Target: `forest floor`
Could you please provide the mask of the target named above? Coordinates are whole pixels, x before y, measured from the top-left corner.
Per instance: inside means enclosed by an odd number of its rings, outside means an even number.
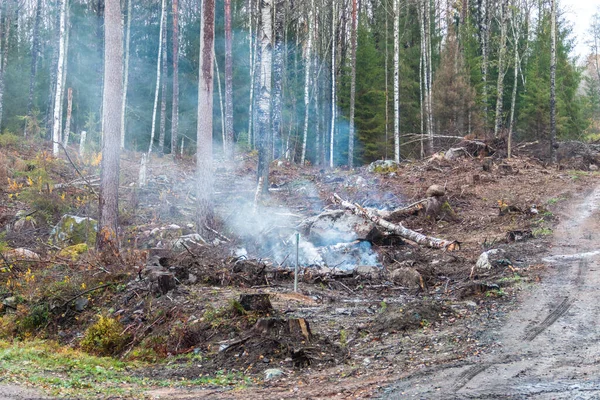
[[[440,158],[402,164],[396,169],[329,170],[277,162],[272,163],[270,194],[255,201],[254,156],[244,156],[235,167],[217,164],[215,179],[216,240],[175,251],[174,240],[193,231],[186,225],[194,220],[193,166],[164,157],[150,160],[147,187],[136,190],[140,156],[132,153],[122,157],[122,198],[123,250],[118,263],[90,252],[71,262],[60,257],[63,266],[58,270],[56,245],[47,245],[52,223],[39,221],[28,232],[11,230],[4,238],[7,249],[23,247],[38,252],[41,262],[30,262],[2,277],[4,300],[20,292],[28,306],[52,301],[52,294],[24,293],[24,288],[11,286],[16,279],[33,284],[32,274],[65,281],[77,283],[67,299],[110,282],[112,286],[86,293],[89,303],[77,312],[68,300],[33,332],[23,332],[3,321],[1,328],[22,340],[0,342],[0,383],[36,386],[53,398],[250,398],[254,399],[394,397],[409,394],[422,398],[498,393],[475,391],[480,379],[496,375],[494,386],[500,385],[498,368],[516,370],[526,357],[533,339],[551,341],[550,331],[562,327],[554,321],[564,315],[595,313],[593,306],[582,301],[590,263],[547,257],[592,250],[593,227],[581,228],[594,214],[600,174],[596,172],[553,167],[525,153],[510,160],[496,158],[490,171],[482,171],[483,159],[469,156],[450,161]],[[433,183],[444,187],[449,210],[435,220],[420,213],[402,219],[406,227],[433,236],[460,242],[461,248],[453,252],[426,248],[399,238],[387,237],[370,240],[378,268],[344,272],[327,270],[302,259],[298,294],[293,292],[293,278],[287,267],[294,256],[292,237],[303,220],[338,207],[331,199],[334,193],[361,206],[391,209],[423,199],[426,191]],[[54,347],[75,352],[99,314],[118,318],[128,339],[114,364],[68,352],[77,363],[65,368],[60,360],[47,361]],[[2,158],[25,166],[6,168],[7,177],[25,182],[24,188],[13,183],[1,195],[2,224],[9,228],[20,210],[33,211],[29,196],[13,196],[27,188],[28,159],[36,159],[36,169],[44,162],[32,148],[28,155],[4,150]],[[54,184],[69,183],[67,197],[80,216],[95,215],[93,196],[67,161],[46,166]],[[283,330],[256,335],[254,326],[261,318],[308,321],[312,335],[303,338]],[[177,277],[177,286],[166,293],[158,293],[142,278],[152,256]],[[238,309],[241,294],[269,294],[273,309],[265,315]],[[502,259],[490,269],[473,268],[482,251],[502,248]],[[74,160],[81,173],[94,185],[94,161]],[[396,270],[416,271],[417,282],[394,280]],[[557,268],[574,276],[572,289],[558,278]],[[585,336],[584,315],[572,334]],[[566,310],[543,320],[544,309]],[[36,398],[37,394],[13,395],[5,398]],[[531,341],[517,336],[536,331]],[[564,361],[565,374],[573,367]],[[526,309],[527,315],[514,313]]]

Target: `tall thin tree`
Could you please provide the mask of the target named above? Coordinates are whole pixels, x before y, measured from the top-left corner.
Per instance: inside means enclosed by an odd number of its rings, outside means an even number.
[[[165,16],[166,12],[166,0],[162,0],[159,34],[159,46],[157,60],[156,84],[155,89],[154,104],[153,109],[150,142],[148,152],[149,155],[152,151],[155,134],[156,124],[156,119],[158,104],[158,98],[160,86],[161,78],[161,69],[162,51],[163,39],[164,31],[166,27],[162,24],[166,20]]]
[[[161,92],[161,105],[159,139],[159,148],[158,152],[161,157],[164,155],[164,148],[166,132],[166,113],[167,91],[167,21],[166,3],[163,8],[162,18],[163,34],[161,39],[162,43],[162,52],[161,56],[162,60],[162,70],[161,77],[162,75]]]
[[[198,101],[197,136],[196,165],[197,228],[198,232],[206,232],[212,223],[214,214],[212,194],[213,190],[213,173],[212,169],[213,151],[212,135],[213,131],[213,88],[214,84],[213,77],[214,53],[215,5],[215,0],[202,0],[201,7],[200,35]]]
[[[62,104],[61,99],[64,75],[63,71],[65,63],[64,60],[65,56],[66,28],[66,15],[68,7],[67,4],[68,0],[62,0],[60,10],[60,26],[59,45],[56,88],[54,104],[53,119],[53,132],[52,136],[53,148],[53,155],[58,157],[59,149],[59,145],[61,141],[60,122],[62,114]]]
[[[354,161],[354,151],[355,129],[355,109],[356,87],[356,63],[357,41],[358,17],[357,0],[351,0],[352,4],[350,41],[350,65],[351,69],[350,96],[349,127],[348,148],[348,167],[352,168]]]
[[[234,155],[234,146],[233,103],[233,65],[232,42],[232,29],[231,0],[224,0],[225,14],[225,118],[224,122],[225,128],[224,142],[225,156],[228,161],[233,161]]]
[[[557,0],[551,0],[551,39],[550,82],[550,153],[552,161],[556,160],[555,148],[556,142],[556,133],[557,129],[556,124],[556,48],[557,44],[556,31],[556,20],[557,16],[556,3]]]
[[[304,92],[304,123],[302,143],[302,150],[300,164],[304,165],[306,159],[309,121],[310,107],[310,84],[311,76],[312,52],[314,33],[313,24],[314,26],[314,12],[315,4],[314,0],[311,1],[306,22],[308,35],[305,53],[305,69]]]
[[[284,65],[284,58],[285,12],[286,2],[283,0],[276,0],[274,6],[275,10],[274,29],[273,67],[273,90],[272,113],[273,149],[273,155],[276,159],[280,154],[282,138],[282,109],[283,87]]]
[[[35,83],[37,71],[37,60],[39,52],[40,42],[40,30],[42,10],[42,0],[37,0],[36,3],[34,23],[32,37],[33,35],[32,49],[32,53],[30,73],[29,90],[27,106],[27,117],[31,119],[32,115]],[[28,132],[27,131],[29,121],[25,121],[24,136],[26,137]]]
[[[96,246],[98,250],[105,250],[110,247],[117,248],[118,217],[118,196],[119,178],[121,121],[120,117],[123,79],[122,51],[123,47],[122,40],[123,36],[120,0],[106,0],[105,6],[104,61],[104,75],[103,110],[104,139],[102,145],[102,157],[101,180],[99,203],[99,222]]]
[[[400,99],[399,70],[400,66],[399,63],[400,41],[400,25],[399,21],[400,17],[399,13],[400,9],[400,0],[393,0],[393,13],[392,13],[394,20],[393,24],[394,34],[394,70],[393,74],[394,84],[394,159],[398,164],[400,161]]]
[[[332,11],[331,22],[332,39],[331,52],[331,112],[329,153],[329,167],[334,168],[334,142],[336,126],[336,54],[337,44],[336,27],[338,22],[337,17],[336,0],[331,0],[331,7]]]
[[[506,48],[508,25],[510,15],[508,8],[508,0],[502,0],[500,11],[501,16],[500,19],[501,31],[499,52],[497,65],[498,73],[496,96],[497,94],[496,103],[495,116],[494,133],[494,137],[498,137],[502,124],[503,97],[504,93],[504,77],[506,72],[505,67],[505,59],[507,50]]]
[[[173,64],[172,79],[172,107],[171,130],[171,153],[174,159],[176,157],[177,153],[179,117],[179,19],[178,0],[172,0],[173,27],[172,48],[172,60]]]
[[[271,154],[272,146],[271,144],[272,136],[270,120],[271,108],[272,47],[273,41],[272,10],[272,0],[260,0],[260,27],[257,38],[261,47],[261,56],[259,80],[258,117],[258,164],[257,177],[259,182],[262,182],[262,191],[267,193],[269,185],[269,164],[271,160]]]
[[[132,7],[132,0],[127,0],[126,29],[125,27],[126,32],[124,57],[125,57],[123,92],[122,97],[121,120],[121,139],[120,148],[124,150],[125,144],[126,127],[125,122],[127,99],[127,94],[129,78],[129,65],[130,53],[131,31]]]

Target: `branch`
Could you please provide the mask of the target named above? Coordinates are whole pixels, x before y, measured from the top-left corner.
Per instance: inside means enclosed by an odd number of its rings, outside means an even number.
[[[412,241],[424,246],[432,248],[440,248],[449,251],[460,250],[460,243],[457,241],[451,241],[428,236],[409,229],[400,224],[394,224],[371,212],[357,205],[344,200],[334,193],[333,198],[334,202],[338,203],[355,214],[370,220],[386,230],[395,233],[401,237]]]
[[[77,167],[72,160],[69,155],[66,148],[65,148],[63,144],[59,141],[60,142],[52,142],[54,143],[58,143],[58,144],[63,150],[68,160],[73,167],[76,171],[79,176],[85,181],[88,186],[90,190],[94,195],[99,196],[97,192],[94,189],[89,181],[85,178]]]

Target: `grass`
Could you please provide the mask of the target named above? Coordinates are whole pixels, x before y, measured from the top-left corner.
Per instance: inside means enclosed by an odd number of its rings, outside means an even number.
[[[537,238],[540,237],[542,237],[552,235],[553,232],[552,229],[545,227],[541,227],[532,230],[532,235]]]
[[[204,376],[191,380],[155,380],[138,376],[132,373],[149,365],[139,362],[125,362],[108,357],[97,357],[69,347],[63,347],[54,342],[35,340],[21,342],[0,341],[0,381],[5,383],[26,384],[38,387],[55,397],[86,399],[94,399],[111,397],[144,398],[144,391],[156,387],[182,386],[236,386],[249,384],[250,380],[240,374],[226,374],[220,370],[213,376]]]

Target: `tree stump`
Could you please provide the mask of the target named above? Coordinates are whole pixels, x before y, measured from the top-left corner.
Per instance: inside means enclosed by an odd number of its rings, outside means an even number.
[[[303,318],[293,318],[289,319],[273,318],[261,318],[256,323],[252,329],[254,333],[262,336],[266,336],[278,338],[286,337],[287,338],[293,338],[297,340],[310,342],[313,336],[308,321]]]
[[[492,172],[493,160],[491,157],[486,157],[483,162],[483,170],[486,172]]]
[[[247,311],[252,311],[264,313],[272,312],[273,308],[269,298],[271,296],[268,294],[241,294],[240,297],[239,302],[243,308]]]

